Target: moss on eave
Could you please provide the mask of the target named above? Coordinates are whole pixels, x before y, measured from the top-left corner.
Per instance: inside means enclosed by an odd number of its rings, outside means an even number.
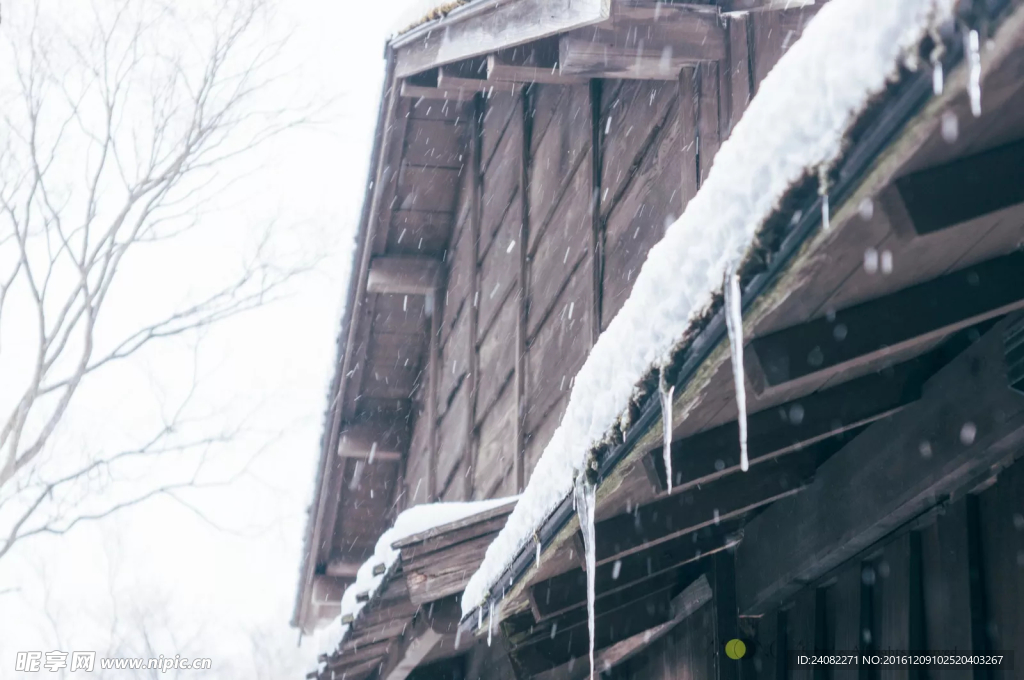
[[[444,2],[398,32],[397,35],[402,35],[424,24],[437,20],[442,19],[455,9],[464,5],[468,4],[471,0],[449,0],[448,2]]]

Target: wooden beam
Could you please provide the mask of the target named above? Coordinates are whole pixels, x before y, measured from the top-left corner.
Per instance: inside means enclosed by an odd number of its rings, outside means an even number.
[[[343,426],[339,437],[337,455],[342,458],[354,458],[374,462],[396,462],[401,461],[405,447],[406,434],[401,426],[370,423],[354,423]]]
[[[1017,252],[978,264],[811,321],[754,339],[745,351],[745,361],[751,381],[759,391],[826,371],[837,372],[883,357],[910,346],[941,337],[961,329],[1024,307],[1024,253]]]
[[[437,646],[445,636],[455,635],[461,612],[457,598],[447,597],[419,610],[397,646],[392,650],[384,664],[380,677],[385,680],[405,680]]]
[[[528,352],[527,339],[528,333],[529,269],[530,201],[530,178],[532,133],[534,109],[532,90],[521,93],[522,137],[519,152],[519,189],[521,224],[519,238],[519,263],[517,279],[514,374],[515,387],[514,446],[513,472],[516,494],[522,493],[526,485],[526,433]]]
[[[750,415],[747,420],[748,430],[748,455],[752,464],[764,462],[891,415],[918,399],[922,382],[929,374],[926,360],[913,360],[881,372],[865,376]],[[739,470],[740,457],[738,423],[734,421],[672,443],[673,487],[683,489],[705,483]],[[645,465],[654,471],[654,482],[663,492],[666,488],[664,458],[660,447],[647,454]]]
[[[590,27],[573,31],[561,36],[559,44],[559,61],[562,73],[584,75],[592,77],[667,80],[676,80],[683,67],[697,63],[724,59],[726,55],[726,34],[719,21],[716,8],[709,12],[706,7],[696,8],[691,6],[659,4],[660,17],[657,21],[626,19],[618,20],[611,26]]]
[[[702,574],[670,602],[670,620],[643,631],[600,650],[595,655],[595,668],[599,673],[603,673],[634,656],[654,643],[712,599],[712,591],[706,576]],[[566,678],[573,680],[585,678],[589,670],[586,665],[573,663],[573,670],[567,664],[537,676],[537,680],[562,680]]]
[[[684,535],[642,551],[599,565],[595,573],[595,592],[599,598],[685,565],[705,558],[738,543],[740,539],[738,522],[724,522],[719,527],[709,528],[697,532],[697,536]],[[575,608],[586,606],[586,575],[583,568],[577,568],[533,585],[529,591],[535,617],[540,622]]]
[[[487,56],[487,79],[491,81],[504,81],[522,83],[539,83],[565,85],[582,84],[587,78],[562,74],[558,58],[558,37],[554,37],[496,52]]]
[[[361,563],[354,562],[339,558],[332,558],[326,566],[325,571],[326,575],[340,578],[355,579]]]
[[[1002,340],[1005,319],[925,384],[923,398],[890,419],[873,424],[819,468],[814,484],[801,495],[779,502],[750,522],[737,553],[737,583],[740,612],[755,614],[765,612],[811,581],[863,550],[883,536],[966,485],[970,486],[980,474],[991,475],[992,466],[1018,450],[1024,440],[1024,397],[1006,387]]]
[[[313,578],[311,592],[311,601],[315,604],[335,604],[340,603],[343,594],[345,590],[352,582],[353,578],[338,577],[320,574]]]
[[[813,448],[791,456],[762,470],[734,474],[700,488],[687,490],[640,507],[632,514],[619,515],[597,523],[596,530],[596,557],[601,564],[624,557],[654,545],[717,523],[726,521],[798,492],[808,483],[814,472],[816,453]]]
[[[333,669],[339,670],[351,668],[370,660],[379,660],[387,655],[389,648],[395,644],[392,640],[382,640],[377,642],[373,642],[333,655],[328,661],[328,666]]]
[[[436,473],[439,462],[438,437],[438,410],[440,371],[441,358],[440,353],[441,305],[443,299],[438,289],[429,294],[430,326],[431,332],[428,341],[428,377],[425,415],[427,419],[428,454],[428,496],[433,500],[438,494]]]
[[[395,72],[398,77],[405,77],[444,64],[455,62],[548,37],[562,32],[609,19],[611,0],[563,0],[553,3],[549,0],[493,0],[489,2],[471,4],[453,11],[445,19],[408,32],[391,42],[395,53]]]
[[[432,294],[441,286],[443,274],[443,262],[431,257],[409,256],[379,256],[372,259],[366,288],[369,293],[385,294],[426,295]]]
[[[459,69],[455,64],[439,67],[438,88],[446,90],[459,90],[471,93],[481,93],[488,96],[495,92],[515,92],[520,86],[515,82],[500,80],[488,80],[486,70],[479,73],[465,74],[463,69]]]
[[[718,0],[718,4],[723,13],[729,12],[772,11],[792,9],[814,5],[817,0]]]
[[[902,217],[906,217],[909,227],[918,235],[927,234],[970,222],[978,218],[1024,203],[1024,184],[1017,179],[1024,174],[1024,141],[1017,141],[975,155],[959,159],[944,165],[923,170],[897,179],[887,195],[890,201],[896,199],[902,202],[902,207],[882,201],[896,223]],[[893,224],[898,229],[901,224]]]

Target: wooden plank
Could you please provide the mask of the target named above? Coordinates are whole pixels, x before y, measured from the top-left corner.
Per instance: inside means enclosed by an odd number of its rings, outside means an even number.
[[[716,680],[740,680],[740,664],[724,656],[726,643],[740,636],[735,586],[735,573],[734,558],[731,551],[719,551],[712,558],[711,571],[713,584],[715,620],[715,650],[717,658],[716,669]]]
[[[725,129],[730,131],[741,118],[753,94],[752,89],[753,79],[750,70],[750,58],[748,38],[748,26],[749,20],[746,14],[728,17],[728,71],[726,80],[729,86],[728,97],[728,105],[729,116]]]
[[[480,267],[479,312],[479,334],[477,339],[478,345],[497,321],[500,312],[507,306],[507,302],[516,290],[520,256],[520,249],[524,247],[519,234],[522,230],[521,203],[514,194],[512,204],[504,215],[494,236],[493,245],[482,256]],[[482,228],[490,226],[484,221]],[[510,351],[512,345],[505,345]],[[489,199],[485,192],[485,202]]]
[[[370,461],[393,462],[401,460],[408,441],[407,429],[391,423],[351,423],[342,426],[339,438],[337,456],[344,458],[356,458]]]
[[[592,295],[590,334],[591,348],[595,345],[602,329],[602,314],[603,276],[605,261],[606,233],[600,209],[601,202],[604,147],[601,108],[603,101],[603,81],[599,79],[592,79],[589,89],[591,146],[591,187],[589,204],[591,237],[590,245],[592,284],[591,297]]]
[[[466,357],[468,374],[464,390],[465,398],[464,424],[463,429],[464,446],[462,460],[466,470],[463,497],[472,498],[476,459],[476,404],[478,385],[479,356],[477,351],[480,289],[479,254],[483,192],[483,169],[484,101],[478,94],[474,101],[471,134],[471,181],[472,203],[469,227],[469,247],[471,267],[470,286],[467,299],[468,340]]]
[[[403,159],[410,164],[417,165],[453,168],[460,168],[464,165],[466,157],[464,148],[468,125],[463,122],[410,120],[407,126]]]
[[[443,274],[442,263],[436,258],[421,256],[379,256],[372,259],[366,287],[369,293],[408,295],[431,295],[441,286]]]
[[[740,538],[737,522],[724,522],[720,526],[696,532],[696,536],[684,535],[655,546],[650,549],[634,553],[613,561],[607,561],[597,566],[595,573],[595,593],[601,597],[702,559],[737,544]],[[586,606],[586,572],[581,566],[530,586],[531,596],[536,605],[535,615],[540,621],[573,609]]]
[[[561,85],[581,84],[586,82],[585,78],[562,74],[558,61],[558,37],[551,37],[520,46],[498,51],[487,56],[487,79],[493,81],[503,81],[521,83],[541,83]]]
[[[697,147],[700,185],[702,185],[707,178],[722,140],[722,123],[720,115],[720,84],[718,63],[703,63],[696,67],[698,92],[697,109]]]
[[[479,345],[478,351],[479,361],[478,397],[476,415],[478,423],[485,418],[498,396],[506,390],[507,384],[515,369],[516,360],[516,324],[518,309],[517,298],[514,294],[505,300]]]
[[[426,401],[427,435],[428,439],[427,443],[429,459],[429,472],[428,489],[430,493],[429,497],[434,500],[437,496],[438,488],[436,476],[439,455],[438,444],[438,421],[439,407],[441,359],[440,352],[441,298],[439,291],[435,289],[431,294],[432,306],[430,318],[431,331],[428,343],[428,377]]]
[[[519,83],[499,80],[486,80],[486,73],[481,74],[485,77],[466,77],[458,75],[458,71],[449,66],[443,66],[439,68],[438,89],[455,90],[477,93],[482,93],[489,96],[497,92],[515,92],[520,88]]]
[[[400,87],[400,97],[421,100],[438,100],[457,103],[468,101],[473,98],[476,92],[460,88],[444,88],[418,85],[411,83],[407,80],[403,80]]]
[[[718,4],[723,13],[730,12],[767,12],[797,8],[804,6],[811,6],[823,0],[719,0]]]
[[[442,20],[411,31],[393,41],[392,46],[395,51],[395,72],[398,77],[405,77],[436,66],[490,53],[547,37],[581,26],[606,20],[610,15],[610,0],[521,0],[516,2],[497,0],[455,10]]]
[[[670,101],[661,125],[652,138],[627,188],[606,219],[606,242],[602,307],[602,318],[605,324],[609,323],[627,299],[650,249],[662,238],[668,225],[676,219],[682,210],[682,197],[679,182],[682,172],[683,157],[680,152],[681,142],[678,120],[678,98],[674,96],[677,87],[673,84],[664,88],[671,92]]]
[[[423,166],[415,166],[404,164],[399,174],[395,208],[405,210],[419,210],[452,212],[454,210],[460,174],[458,169]]]
[[[917,172],[897,179],[894,185],[914,233],[920,235],[927,234],[974,221],[978,218],[1024,203],[1024,187],[1013,179],[1024,174],[1024,141],[1019,141],[951,162],[947,164]]]
[[[515,313],[515,326],[513,350],[514,355],[513,416],[513,470],[515,491],[518,495],[525,489],[527,472],[525,451],[526,435],[524,415],[527,407],[526,383],[527,317],[530,291],[529,286],[529,258],[527,254],[530,240],[530,203],[531,159],[534,101],[534,94],[532,88],[522,94],[522,143],[519,154],[520,166],[520,205],[521,225],[518,237],[519,247],[519,258],[514,299]]]
[[[1024,253],[1014,253],[978,264],[808,322],[754,339],[745,354],[755,387],[776,386],[829,370],[843,370],[893,353],[903,348],[947,335],[953,332],[1024,307]]]
[[[550,314],[539,326],[533,337],[529,341],[529,353],[527,358],[529,407],[526,415],[528,431],[534,431],[542,418],[563,394],[567,395],[577,372],[585,359],[589,346],[589,309],[591,281],[587,271],[580,266],[575,271],[554,305]]]
[[[750,415],[747,420],[749,461],[754,464],[794,451],[893,414],[919,398],[924,362],[912,361],[899,365],[891,370],[862,377]],[[740,457],[738,423],[734,421],[675,442],[672,446],[673,487],[684,488],[703,483],[739,470]],[[666,489],[663,452],[660,447],[649,453],[647,457],[656,474],[659,488]]]
[[[599,563],[607,562],[710,525],[732,519],[752,510],[798,492],[807,482],[814,469],[814,460],[805,454],[790,457],[759,474],[740,474],[732,475],[697,489],[688,490],[639,507],[633,514],[619,515],[597,523],[596,530],[596,554]]]
[[[515,448],[514,436],[515,428],[515,396],[513,386],[506,381],[505,388],[479,426],[477,461],[473,474],[476,499],[492,498],[514,468]],[[507,486],[514,487],[514,481]]]
[[[726,57],[726,36],[717,16],[717,10],[708,11],[707,7],[660,4],[660,18],[656,21],[637,21],[625,18],[616,20],[612,26],[590,27],[569,32],[561,36],[559,42],[559,59],[562,73],[594,77],[661,80],[675,80],[684,66],[700,62],[713,62]]]
[[[440,260],[443,256],[453,228],[453,214],[448,212],[416,211],[395,210],[392,215],[392,225],[388,232],[386,251],[392,255],[430,255]]]
[[[795,582],[813,580],[877,540],[884,534],[933,505],[942,494],[950,492],[989,465],[993,456],[1000,457],[1024,435],[1024,397],[1005,388],[1000,323],[924,384],[923,398],[887,420],[874,423],[818,469],[815,484],[801,495],[778,503],[750,522],[747,540],[739,547],[737,568],[741,612],[755,613],[765,611],[792,592]],[[830,509],[825,515],[817,511],[824,506]]]

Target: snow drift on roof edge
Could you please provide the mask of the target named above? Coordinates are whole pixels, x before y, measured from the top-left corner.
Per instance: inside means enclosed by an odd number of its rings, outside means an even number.
[[[341,615],[325,630],[326,642],[322,649],[326,654],[331,655],[340,647],[351,625],[342,623],[343,618],[350,613],[355,618],[375,595],[400,555],[400,551],[392,547],[394,543],[411,536],[491,510],[514,501],[515,496],[472,502],[441,502],[414,506],[399,514],[393,526],[382,534],[375,545],[374,553],[358,569],[355,582],[345,589],[341,603]],[[356,598],[359,593],[368,593],[368,599],[360,603]],[[374,568],[378,565],[384,565],[384,571],[374,575]]]
[[[747,110],[717,154],[708,179],[645,260],[630,297],[597,342],[575,379],[564,418],[549,442],[505,528],[487,550],[484,561],[467,585],[461,605],[466,616],[485,601],[491,588],[558,505],[571,493],[574,472],[581,468],[588,452],[603,440],[627,408],[636,385],[651,368],[663,362],[720,291],[728,265],[746,255],[757,233],[788,190],[810,172],[834,162],[840,154],[844,138],[859,114],[897,72],[902,57],[917,46],[930,27],[951,18],[956,0],[834,0],[824,5],[797,41],[764,79]]]

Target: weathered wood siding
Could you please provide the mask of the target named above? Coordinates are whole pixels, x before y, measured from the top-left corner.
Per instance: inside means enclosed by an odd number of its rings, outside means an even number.
[[[442,313],[437,418],[436,498],[458,500],[516,493],[516,459],[521,455],[525,482],[562,417],[573,380],[600,330],[606,328],[627,298],[650,249],[684,209],[710,171],[715,153],[744,111],[758,85],[816,10],[812,7],[777,12],[762,12],[729,17],[725,59],[683,69],[677,81],[606,80],[576,85],[540,85],[484,96],[466,106],[459,115],[479,117],[474,125],[450,112],[421,114],[406,136],[407,156],[429,161],[431,183],[459,184],[457,205],[432,205],[441,200],[417,194],[403,200],[458,215],[444,253],[448,276]],[[406,467],[405,490],[413,502],[426,501],[425,492],[413,493],[428,467],[427,423],[418,418]],[[473,129],[456,154],[447,142],[456,123]],[[417,213],[417,233],[431,243],[430,217]],[[516,352],[521,345],[523,353],[517,374]]]

